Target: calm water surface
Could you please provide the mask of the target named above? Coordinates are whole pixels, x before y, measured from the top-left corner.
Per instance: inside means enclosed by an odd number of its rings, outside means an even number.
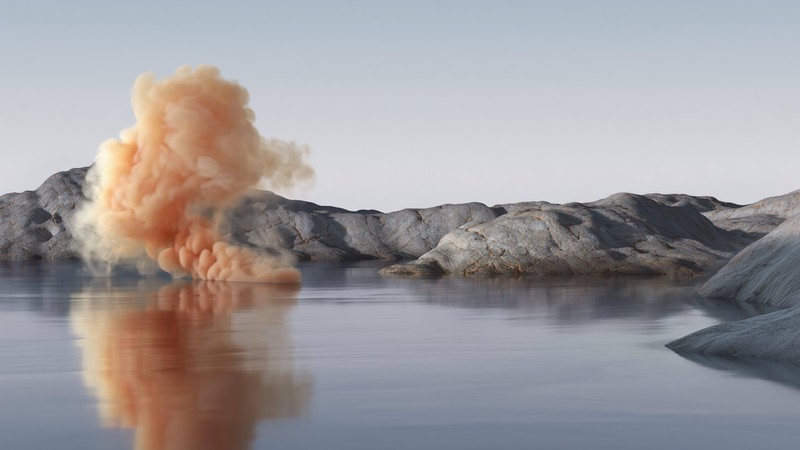
[[[384,279],[375,274],[380,265],[303,265],[305,284],[298,290],[265,285],[183,282],[126,275],[93,279],[76,263],[0,265],[0,449],[136,449],[140,450],[347,449],[711,449],[798,448],[800,412],[800,371],[790,366],[682,358],[662,346],[668,341],[709,325],[763,313],[757,309],[694,298],[692,288],[657,279],[474,280],[451,278],[432,280]]]

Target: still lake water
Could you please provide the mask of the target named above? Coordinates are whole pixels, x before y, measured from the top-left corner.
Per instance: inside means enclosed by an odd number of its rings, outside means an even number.
[[[800,372],[796,367],[708,360],[689,361],[663,347],[668,341],[712,324],[757,315],[764,310],[693,298],[691,288],[660,279],[560,279],[556,280],[386,279],[375,274],[380,264],[334,265],[302,264],[305,282],[300,291],[266,285],[187,282],[131,276],[92,279],[77,262],[13,264],[0,266],[0,450],[68,449],[209,450],[278,449],[712,449],[797,448],[800,431]]]

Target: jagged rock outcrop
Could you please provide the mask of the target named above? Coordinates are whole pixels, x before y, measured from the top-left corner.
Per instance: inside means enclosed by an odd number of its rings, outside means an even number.
[[[721,264],[753,239],[747,235],[717,228],[701,211],[729,207],[717,201],[677,196],[646,196],[623,193],[588,204],[573,203],[561,205],[537,202],[520,205],[502,205],[509,213],[487,222],[467,224],[445,235],[437,247],[410,263],[394,265],[382,270],[386,275],[436,275],[446,273],[473,276],[515,275],[561,275],[584,274],[611,275],[654,275],[693,276],[707,269]]]
[[[0,197],[0,260],[68,259],[76,256],[72,246],[71,228],[76,207],[83,201],[82,190],[87,168],[78,168],[52,175],[37,190],[7,194]]]

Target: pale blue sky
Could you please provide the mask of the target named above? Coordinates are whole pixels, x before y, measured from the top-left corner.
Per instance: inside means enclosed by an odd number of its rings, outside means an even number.
[[[490,204],[523,200],[588,201],[617,192],[682,192],[744,203],[800,188],[800,1],[408,1],[177,2],[45,1],[0,1],[0,142],[0,193],[35,188],[52,172],[91,163],[99,144],[133,122],[128,96],[134,77],[149,70],[165,77],[182,64],[210,63],[248,88],[261,134],[308,143],[318,175],[316,189],[299,197],[342,207],[390,210],[451,202],[480,201]]]

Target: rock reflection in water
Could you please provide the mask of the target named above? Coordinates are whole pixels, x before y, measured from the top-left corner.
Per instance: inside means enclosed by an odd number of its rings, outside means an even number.
[[[226,449],[233,450],[249,448],[259,420],[297,417],[303,414],[310,402],[311,378],[295,370],[286,316],[295,305],[297,288],[259,284],[194,281],[184,284],[171,284],[145,294],[141,289],[90,288],[73,297],[71,320],[83,354],[83,379],[97,397],[102,423],[107,426],[134,428],[136,450]]]

